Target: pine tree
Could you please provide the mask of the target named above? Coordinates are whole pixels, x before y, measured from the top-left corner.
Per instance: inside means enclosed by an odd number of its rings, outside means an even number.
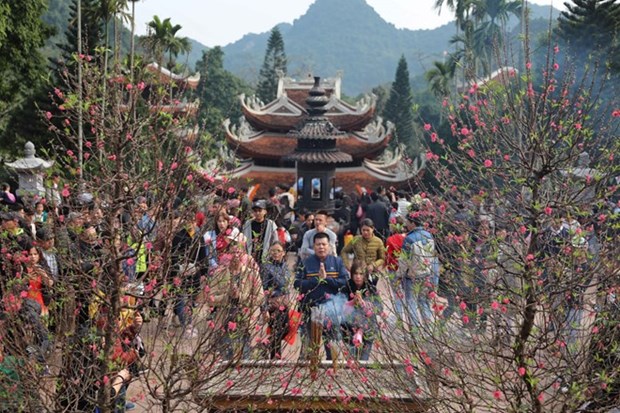
[[[210,138],[208,144],[213,144],[222,139],[223,132],[222,123],[226,118],[235,119],[241,117],[241,112],[237,97],[240,93],[249,93],[250,89],[232,74],[223,68],[224,53],[221,47],[217,46],[207,51],[203,51],[202,59],[196,63],[196,71],[200,72],[201,76],[197,89],[197,95],[200,100],[198,119],[199,124]]]
[[[614,60],[618,57],[620,30],[620,2],[616,0],[572,0],[566,3],[567,10],[562,12],[558,19],[558,25],[554,32],[559,43],[566,47],[573,57],[581,60],[591,56],[595,59],[603,59],[614,64]]]
[[[395,79],[392,85],[389,97],[384,110],[383,115],[385,119],[395,124],[395,141],[406,145],[409,153],[416,151],[417,145],[415,138],[415,130],[413,116],[413,96],[410,84],[410,78],[407,63],[403,54],[399,61],[396,72]]]
[[[260,70],[259,77],[259,81],[257,87],[257,97],[265,103],[270,102],[276,98],[278,79],[277,71],[281,71],[285,75],[287,72],[287,59],[284,48],[284,42],[281,34],[278,28],[274,27],[271,32],[268,42],[267,48],[263,64]]]
[[[94,55],[97,47],[101,45],[104,33],[103,28],[103,22],[98,19],[96,12],[98,5],[97,0],[82,0],[81,9],[82,13],[81,17],[82,27],[82,53],[86,55]],[[65,65],[70,66],[73,61],[73,55],[78,52],[77,39],[77,0],[73,0],[70,6],[70,15],[69,20],[65,34],[65,42],[56,45],[61,51],[61,56],[62,62],[59,62],[59,66]]]

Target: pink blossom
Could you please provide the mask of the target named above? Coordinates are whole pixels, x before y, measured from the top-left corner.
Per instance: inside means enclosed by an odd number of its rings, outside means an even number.
[[[491,304],[491,308],[494,310],[495,310],[499,309],[499,303],[497,301],[493,301]]]
[[[163,162],[160,160],[158,160],[157,163],[157,168],[160,173],[163,169]]]
[[[73,151],[69,149],[69,150],[66,151],[67,155],[71,157],[75,156],[74,155],[74,152]]]
[[[593,326],[592,330],[592,334],[596,334],[599,333],[599,328],[597,326]]]
[[[546,208],[545,206],[544,213],[547,215],[551,215],[553,211],[551,207],[549,206],[547,206]]]
[[[465,301],[461,301],[459,305],[460,309],[464,311],[465,309],[466,311],[467,305]]]
[[[560,49],[558,45],[555,45],[553,51],[554,49],[554,53],[556,54],[559,53]]]
[[[131,83],[127,83],[129,84],[126,84],[125,88],[127,89],[125,90],[130,90],[134,87],[133,86]]]
[[[612,111],[612,117],[620,117],[620,109],[616,109]]]
[[[534,260],[534,258],[535,258],[533,254],[528,254],[526,257],[526,261],[530,262]]]
[[[519,233],[522,235],[523,235],[527,232],[527,228],[523,225],[521,225],[519,229]]]
[[[581,130],[582,128],[582,124],[580,123],[576,123],[575,122],[574,127],[577,130]]]
[[[469,149],[467,152],[468,155],[472,158],[476,157],[475,156],[475,151],[473,149]]]
[[[173,162],[170,167],[170,170],[173,171],[177,169],[178,168],[178,164],[177,162]]]
[[[116,159],[116,155],[114,154],[110,155],[107,158],[111,161],[115,161]]]
[[[227,327],[229,331],[235,331],[237,327],[237,323],[232,321],[229,321]]]
[[[526,69],[530,70],[532,68],[532,64],[531,62],[527,62],[526,65]]]
[[[298,387],[294,387],[296,388],[291,389],[291,394],[296,395],[300,395],[302,392],[302,390]]]
[[[134,258],[129,258],[126,260],[126,264],[129,266],[131,266],[135,264],[135,262]]]
[[[430,161],[430,160],[434,160],[433,159],[434,154],[430,151],[427,151],[426,154],[426,159]]]
[[[144,82],[142,81],[140,82],[135,86],[141,91],[144,90],[145,86],[146,86]]]
[[[173,280],[173,284],[175,287],[179,287],[181,284],[181,278],[179,277],[174,277]]]
[[[493,166],[493,162],[489,159],[486,159],[484,162],[484,166],[488,168],[492,167]]]
[[[226,385],[226,387],[230,388],[231,387],[235,384],[234,383],[232,380],[227,380]]]
[[[91,148],[92,146],[92,142],[88,141],[84,142],[84,144],[87,148]]]
[[[526,374],[526,370],[525,367],[519,367],[518,370],[518,375],[522,377],[523,376]]]
[[[46,117],[49,121],[52,117],[52,113],[48,111],[45,114]]]
[[[193,176],[192,174],[188,174],[186,178],[186,179],[188,182],[192,182],[193,180]]]
[[[414,371],[414,369],[412,365],[407,365],[406,369],[406,373],[409,375],[413,375]]]
[[[459,388],[455,389],[455,394],[457,397],[461,397],[463,394],[463,390]]]
[[[493,397],[497,400],[501,400],[501,399],[503,395],[501,391],[499,390],[497,390],[493,392]]]
[[[431,133],[430,137],[432,142],[436,142],[438,138],[438,137],[437,133],[433,132],[434,133]]]
[[[234,192],[236,191],[234,187],[233,188],[232,186],[228,188],[227,191],[230,194],[236,193]]]
[[[553,69],[556,70],[560,69],[559,68],[559,64],[558,63],[554,63],[553,65]]]
[[[110,380],[108,376],[109,375],[104,375],[103,380],[104,385],[107,385],[108,384]]]
[[[424,130],[427,131],[431,130],[431,125],[427,123],[425,123],[424,126]]]
[[[91,282],[91,287],[94,289],[98,288],[97,287],[97,281],[93,279]]]
[[[507,154],[503,156],[503,158],[505,161],[509,161],[510,159],[510,155]]]
[[[463,324],[468,324],[470,320],[468,316],[463,314],[462,319]]]
[[[66,198],[70,196],[70,192],[68,186],[65,186],[61,192],[61,195]]]
[[[470,130],[466,127],[462,127],[460,131],[461,134],[465,136],[469,135],[470,134]]]
[[[538,401],[542,403],[544,400],[544,393],[541,392],[537,397]]]

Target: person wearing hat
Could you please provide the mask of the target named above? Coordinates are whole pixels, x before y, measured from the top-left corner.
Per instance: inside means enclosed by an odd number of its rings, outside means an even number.
[[[269,254],[269,249],[273,241],[277,240],[277,227],[273,220],[267,218],[267,204],[265,200],[257,200],[252,205],[252,219],[248,220],[244,223],[242,232],[247,240],[246,249],[247,253],[252,256],[257,263],[265,262],[268,258]]]

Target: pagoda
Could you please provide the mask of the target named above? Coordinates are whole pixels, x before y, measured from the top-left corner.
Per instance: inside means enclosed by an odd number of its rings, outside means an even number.
[[[381,118],[375,118],[376,99],[374,95],[364,96],[354,106],[341,100],[341,77],[339,73],[335,78],[315,79],[311,76],[300,81],[280,75],[276,99],[266,104],[253,97],[240,96],[243,116],[238,125],[233,125],[229,118],[224,123],[227,148],[220,148],[220,161],[212,160],[205,165],[205,172],[215,177],[222,176],[250,184],[261,184],[261,188],[265,190],[280,183],[295,185],[304,202],[304,189],[312,185],[313,179],[304,173],[308,167],[318,172],[333,169],[333,175],[316,176],[314,197],[318,197],[316,189],[328,188],[329,193],[320,195],[323,202],[329,202],[336,187],[348,192],[360,187],[373,188],[379,185],[407,186],[408,180],[416,175],[423,166],[423,158],[408,163],[403,159],[401,147],[391,151],[386,149],[393,133],[393,126],[389,121],[385,127]],[[322,141],[322,145],[329,143],[329,150],[312,151],[307,144]]]

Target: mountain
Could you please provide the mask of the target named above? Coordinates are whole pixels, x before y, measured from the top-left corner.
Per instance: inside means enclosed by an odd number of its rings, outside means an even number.
[[[343,70],[343,92],[351,97],[367,91],[378,85],[392,82],[400,55],[405,55],[412,78],[422,74],[431,67],[433,61],[443,59],[444,51],[452,49],[449,42],[456,32],[454,22],[431,30],[398,29],[392,24],[387,22],[364,0],[316,0],[305,13],[291,24],[283,23],[278,25],[283,37],[288,61],[288,74],[296,78],[304,77],[309,73],[324,77],[333,77],[338,71]],[[270,32],[247,34],[239,40],[224,47],[226,69],[250,83],[255,84],[264,56]],[[49,0],[49,7],[44,20],[56,29],[56,35],[45,53],[52,56],[55,52],[53,45],[63,39],[69,12],[69,0]],[[550,6],[541,6],[530,4],[532,23],[531,27],[548,27],[548,21],[551,11]],[[176,62],[185,63],[193,69],[207,47],[191,38],[192,49],[188,56],[179,56]],[[128,50],[130,33],[126,28],[121,32],[124,51]],[[509,24],[512,28],[519,24],[514,18]],[[553,15],[557,16],[559,12],[555,9]]]
[[[282,34],[289,63],[288,72],[290,76],[299,78],[311,73],[324,77],[334,76],[339,69],[343,71],[343,92],[350,96],[369,91],[372,87],[393,81],[398,59],[404,54],[412,77],[421,74],[430,68],[433,61],[442,59],[445,50],[450,50],[450,39],[457,32],[453,23],[430,30],[397,29],[393,24],[387,22],[364,0],[316,0],[309,8],[306,13],[291,24],[282,24],[278,26]],[[241,39],[224,47],[226,69],[250,82],[255,82],[263,60],[269,32],[257,34],[247,34]],[[543,18],[549,20],[550,6],[531,5],[531,19]],[[511,23],[513,27],[519,23],[515,20]],[[554,17],[559,13],[554,10]]]

